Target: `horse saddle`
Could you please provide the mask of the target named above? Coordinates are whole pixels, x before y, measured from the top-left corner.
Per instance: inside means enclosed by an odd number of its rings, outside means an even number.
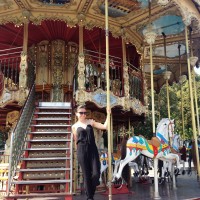
[[[158,138],[156,137],[152,137],[151,140],[148,140],[149,144],[153,146],[158,148],[160,145],[161,144]]]

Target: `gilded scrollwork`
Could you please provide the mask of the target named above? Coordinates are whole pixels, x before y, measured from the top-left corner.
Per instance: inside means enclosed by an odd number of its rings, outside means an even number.
[[[129,80],[128,69],[128,65],[126,64],[124,64],[123,71],[124,85],[124,96],[129,96]]]
[[[78,88],[81,90],[85,89],[85,70],[84,57],[85,59],[84,55],[80,54],[79,57],[78,62],[79,60],[78,67]]]
[[[65,42],[61,40],[56,40],[52,42],[52,67],[53,85],[53,96],[52,101],[59,102],[63,101],[62,100],[62,86],[61,86],[63,78],[64,59],[64,56]]]
[[[114,95],[118,96],[120,95],[121,81],[118,79],[114,79],[112,82],[111,86],[113,94],[116,94]]]
[[[171,0],[158,0],[157,3],[162,6],[166,6],[170,1]]]
[[[12,8],[14,4],[13,0],[1,0],[0,4],[1,2],[0,9],[0,10],[4,10],[4,11]]]
[[[21,55],[20,69],[19,80],[19,87],[24,88],[28,87],[27,86],[27,72],[26,74],[28,65],[27,60],[27,54],[24,52],[22,52]]]
[[[76,93],[76,101],[78,105],[80,105],[85,104],[86,100],[86,92],[83,90],[78,90]]]

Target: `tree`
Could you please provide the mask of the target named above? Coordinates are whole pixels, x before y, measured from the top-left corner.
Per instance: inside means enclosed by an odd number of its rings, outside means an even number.
[[[171,119],[175,119],[175,132],[176,132],[183,136],[183,134],[185,135],[185,139],[191,139],[193,134],[192,133],[192,123],[190,99],[189,86],[188,81],[186,78],[185,81],[180,86],[180,83],[175,83],[169,87],[170,110]],[[168,118],[168,114],[166,94],[166,85],[164,85],[161,89],[159,94],[155,94],[155,114],[156,126],[162,118]],[[148,98],[149,102],[148,109],[148,113],[146,114],[145,125],[141,123],[140,122],[136,128],[135,126],[135,131],[136,135],[138,133],[142,135],[147,138],[151,138],[152,136],[152,125],[151,104],[151,97],[149,92]],[[196,76],[196,86],[198,105],[199,115],[200,113],[200,76]],[[181,98],[183,102],[184,129],[184,134],[183,132],[182,125]],[[181,93],[181,88],[182,86],[182,96]]]

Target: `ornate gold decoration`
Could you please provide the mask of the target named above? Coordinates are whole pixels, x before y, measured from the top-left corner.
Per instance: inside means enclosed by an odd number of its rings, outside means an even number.
[[[64,59],[64,56],[65,42],[61,40],[56,40],[52,42],[52,55],[51,66],[52,70],[53,86],[53,94],[52,101],[55,102],[62,102],[62,86],[61,86],[63,78]]]
[[[76,93],[76,101],[78,105],[83,105],[88,101],[95,103],[97,106],[101,108],[106,107],[106,91],[101,90],[103,89],[99,89],[94,92],[88,92],[84,90],[77,90]],[[132,109],[135,114],[141,115],[142,113],[146,113],[146,106],[142,105],[142,104],[139,100],[134,98],[132,99],[131,99],[127,97],[119,97],[114,95],[113,92],[110,92],[111,100],[111,108],[116,106],[120,106],[124,109],[122,110],[128,110]],[[96,97],[98,94],[100,101],[97,101]],[[101,99],[102,98],[104,99]]]
[[[153,28],[151,24],[148,24],[147,28],[144,30],[144,34],[145,40],[146,40],[148,44],[152,44],[156,42],[155,41],[157,34],[156,34],[154,30],[153,32]]]
[[[114,79],[112,82],[111,86],[113,94],[116,94],[114,95],[118,96],[120,95],[121,81],[118,79]]]
[[[73,84],[73,77],[74,71],[77,66],[75,65],[77,65],[78,55],[78,44],[77,44],[73,42],[69,42],[67,45],[67,49],[68,49],[66,54],[67,60],[67,65],[64,70],[68,71],[67,72],[67,78],[65,80],[67,79],[68,80],[68,84],[71,85]]]
[[[27,54],[23,52],[22,51],[21,56],[20,68],[19,81],[19,87],[24,88],[28,87],[27,86],[27,75],[26,73],[28,65],[27,62]]]
[[[170,71],[165,71],[164,75],[164,79],[167,80],[169,80],[171,76],[172,72]]]
[[[198,60],[198,57],[190,57],[190,63],[192,67],[194,67]]]
[[[85,59],[84,55],[81,55],[80,53],[78,60],[79,61],[78,66],[78,86],[79,90],[84,90],[85,88],[85,73],[84,75],[85,70],[84,57]]]
[[[170,1],[171,0],[158,0],[157,3],[162,6],[166,6]]]
[[[85,104],[85,103],[87,100],[89,96],[90,95],[86,96],[87,95],[86,91],[82,90],[77,90],[76,93],[76,101],[78,105],[82,105]]]
[[[6,118],[6,125],[9,126],[7,125],[12,126],[12,124],[16,122],[19,118],[19,111],[11,111],[13,112],[8,112]]]
[[[48,72],[49,60],[48,53],[49,55],[49,50],[48,45],[49,47],[49,41],[43,40],[45,41],[41,41],[37,46],[37,57],[36,64],[37,62],[36,75],[36,83],[37,85],[41,85],[45,83],[45,84],[48,83]]]
[[[13,0],[0,0],[0,10],[4,10],[11,9],[11,8],[13,4]]]
[[[130,97],[129,96],[129,78],[128,69],[128,65],[126,64],[125,63],[123,67],[123,71],[124,85],[124,96]]]

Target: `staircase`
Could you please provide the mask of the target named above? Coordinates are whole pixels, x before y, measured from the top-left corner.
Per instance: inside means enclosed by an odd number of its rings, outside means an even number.
[[[28,135],[24,151],[24,155],[21,159],[21,166],[18,172],[19,175],[18,180],[11,182],[16,185],[16,191],[15,198],[42,197],[62,197],[62,199],[72,199],[72,154],[72,148],[71,119],[71,107],[70,103],[48,102],[42,102],[36,107],[31,125],[29,135]]]

